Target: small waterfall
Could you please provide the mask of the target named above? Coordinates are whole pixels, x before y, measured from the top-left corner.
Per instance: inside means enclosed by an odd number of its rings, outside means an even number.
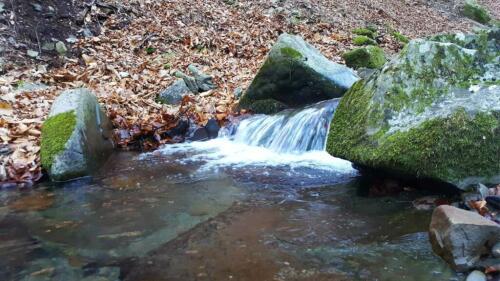
[[[219,138],[228,138],[237,143],[241,143],[252,146],[265,147],[273,151],[280,153],[290,153],[297,154],[309,151],[324,151],[331,119],[340,99],[333,99],[315,104],[299,110],[286,110],[274,115],[254,115],[239,121],[223,131],[219,132]]]

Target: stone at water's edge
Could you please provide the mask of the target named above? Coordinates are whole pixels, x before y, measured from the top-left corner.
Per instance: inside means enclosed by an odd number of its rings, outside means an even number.
[[[111,140],[112,132],[112,126],[108,118],[101,108],[94,94],[86,89],[77,89],[64,91],[53,103],[49,117],[44,123],[42,129],[41,152],[41,160],[43,168],[48,172],[52,180],[63,181],[87,175],[100,166],[112,152],[113,144]]]
[[[452,266],[456,271],[463,272],[472,269],[479,261],[481,257],[489,255],[491,249],[496,243],[500,242],[500,225],[483,217],[476,213],[464,210],[447,205],[443,205],[435,209],[432,216],[429,233],[430,239],[434,252],[440,256]]]
[[[249,109],[257,113],[272,113],[284,109],[278,104],[282,104],[292,107],[310,104],[323,100],[340,97],[359,79],[351,69],[330,61],[311,45],[298,36],[283,33],[272,48],[264,64],[240,101],[240,108]]]
[[[500,89],[500,31],[496,29],[468,35],[461,34],[436,36],[427,40],[415,40],[410,42],[396,59],[388,63],[380,70],[354,85],[342,99],[335,113],[328,138],[327,151],[334,156],[346,159],[361,166],[419,178],[430,178],[450,183],[462,188],[474,183],[496,183],[500,182]]]

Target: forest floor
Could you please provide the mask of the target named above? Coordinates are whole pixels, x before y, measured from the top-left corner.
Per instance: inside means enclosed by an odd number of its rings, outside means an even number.
[[[459,7],[463,1],[397,0],[213,0],[174,0],[70,1],[0,0],[0,65],[3,56],[3,74],[0,78],[0,180],[4,185],[31,184],[41,178],[39,147],[41,124],[47,115],[53,100],[63,89],[81,87],[91,88],[105,107],[115,127],[116,141],[122,147],[137,147],[141,138],[141,148],[150,149],[173,140],[158,137],[161,131],[172,127],[183,115],[203,125],[209,118],[217,118],[222,124],[233,112],[233,107],[236,102],[233,92],[238,87],[245,89],[255,75],[276,38],[283,32],[298,34],[332,60],[343,64],[340,54],[354,47],[352,43],[352,29],[372,25],[378,29],[380,46],[390,55],[397,53],[403,46],[391,34],[397,31],[412,39],[440,33],[470,31],[477,24],[461,15]],[[177,70],[184,71],[192,62],[201,65],[206,72],[214,76],[217,89],[184,100],[180,107],[156,104],[155,97],[176,79],[173,74]],[[489,10],[497,20],[500,16],[500,4],[494,0],[478,1]],[[45,44],[62,41],[67,49],[63,56]],[[15,90],[31,83],[43,83],[49,87],[35,90]]]

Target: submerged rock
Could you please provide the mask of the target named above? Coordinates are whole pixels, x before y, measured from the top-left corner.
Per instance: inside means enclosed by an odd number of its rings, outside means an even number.
[[[482,31],[476,34],[466,35],[462,34],[437,36],[427,40],[415,40],[410,42],[398,58],[385,65],[383,69],[356,83],[341,101],[333,119],[326,150],[334,156],[343,158],[362,166],[413,177],[435,179],[453,184],[460,188],[476,183],[500,183],[500,172],[498,168],[498,155],[500,148],[500,49],[500,33],[498,29],[493,31]]]
[[[264,113],[259,107],[253,106],[255,102],[265,100],[270,104],[281,103],[290,107],[305,105],[341,96],[359,79],[351,69],[330,61],[311,45],[298,36],[283,33],[271,50],[264,64],[246,92],[240,100],[240,107],[244,109],[252,109],[258,113]],[[265,113],[272,113],[266,110],[270,108],[275,112],[282,108],[277,106],[266,107]]]
[[[53,103],[49,117],[44,123],[42,129],[41,152],[41,160],[43,168],[48,172],[52,180],[60,181],[67,180],[87,175],[93,170],[99,167],[110,154],[113,148],[111,140],[111,123],[101,108],[94,94],[86,89],[77,89],[64,91]]]
[[[429,231],[430,239],[434,252],[440,256],[452,266],[456,270],[462,272],[473,268],[483,255],[488,255],[491,247],[500,241],[500,226],[494,222],[486,219],[478,214],[473,212],[467,211],[451,206],[444,205],[435,209],[433,213]]]

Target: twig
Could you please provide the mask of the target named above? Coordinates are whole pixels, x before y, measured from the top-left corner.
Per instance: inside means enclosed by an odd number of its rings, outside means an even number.
[[[35,33],[37,41],[39,54],[41,55],[42,53],[40,41],[38,33],[38,22],[35,28]]]

